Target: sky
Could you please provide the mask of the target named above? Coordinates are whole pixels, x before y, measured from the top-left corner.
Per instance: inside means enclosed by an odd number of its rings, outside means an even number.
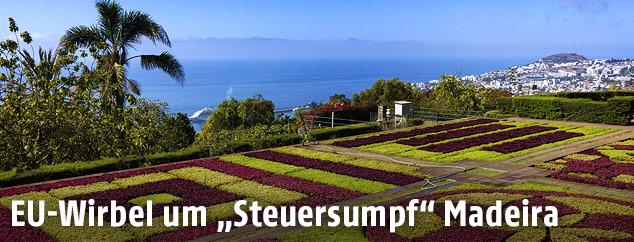
[[[591,58],[613,58],[634,57],[634,1],[622,0],[537,0],[527,1],[489,0],[476,1],[447,0],[441,1],[401,0],[355,0],[281,1],[277,0],[257,1],[233,0],[229,1],[187,0],[180,1],[158,0],[119,0],[124,9],[145,11],[166,29],[174,43],[172,51],[182,58],[244,57],[399,56],[542,56],[562,52],[575,52]],[[69,27],[80,25],[91,25],[96,22],[97,14],[92,0],[26,0],[22,1],[2,0],[0,13],[4,18],[13,17],[21,29],[31,32],[39,44],[46,46],[55,44]],[[0,29],[0,38],[9,36],[8,27]],[[149,44],[139,51],[152,51],[153,46]]]

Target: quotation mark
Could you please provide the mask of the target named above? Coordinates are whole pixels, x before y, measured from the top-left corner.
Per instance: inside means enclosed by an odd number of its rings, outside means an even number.
[[[428,202],[427,200],[423,200],[421,203],[419,210],[421,212],[433,212],[434,210],[434,204],[435,200],[432,200]]]
[[[232,221],[219,221],[218,223],[218,227],[217,232],[225,232],[229,232],[232,226]],[[226,226],[225,228],[225,224],[226,222]],[[224,231],[223,230],[224,227]]]

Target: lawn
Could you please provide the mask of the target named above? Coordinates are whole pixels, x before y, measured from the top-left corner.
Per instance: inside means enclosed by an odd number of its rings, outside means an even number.
[[[233,204],[238,200],[258,201],[264,205],[314,206],[331,204],[421,181],[429,176],[416,172],[418,167],[292,147],[273,150],[253,152],[242,155],[225,156],[218,159],[212,158],[123,172],[108,173],[103,175],[0,190],[0,218],[3,222],[0,226],[5,241],[128,241],[135,240],[158,241],[181,241],[194,239],[216,233],[217,221],[231,219],[234,215]],[[62,227],[58,218],[48,218],[41,227],[11,227],[11,200],[45,200],[47,210],[58,208],[58,200],[83,200],[94,199],[96,206],[107,206],[113,200],[128,209],[135,205],[144,206],[148,200],[152,200],[153,227],[134,227],[129,224],[119,227],[110,227],[110,213],[105,214],[105,227]],[[207,208],[207,227],[163,227],[163,210],[164,206],[203,206]]]
[[[479,118],[475,119],[454,121],[435,125],[369,135],[353,138],[349,138],[326,142],[337,146],[419,159],[438,162],[449,163],[467,159],[474,159],[495,162],[558,146],[607,134],[619,130],[608,128],[547,123],[510,121]]]
[[[415,227],[404,226],[396,229],[396,233],[389,233],[388,227],[321,227],[307,228],[280,235],[275,238],[262,239],[256,241],[282,241],[286,242],[307,241],[527,241],[632,241],[634,232],[634,202],[584,194],[564,188],[532,184],[522,184],[503,187],[497,187],[472,184],[458,186],[438,191],[416,198],[426,200],[436,200],[434,213],[415,213]],[[559,223],[557,227],[545,227],[542,221],[543,217],[538,217],[538,226],[532,227],[511,227],[507,226],[495,227],[461,227],[455,223],[451,226],[444,227],[444,205],[441,201],[449,199],[454,200],[459,199],[466,199],[468,206],[486,208],[493,201],[498,199],[504,202],[504,207],[511,205],[521,207],[521,200],[525,198],[533,205],[546,206],[554,206],[558,209]],[[407,206],[409,200],[405,199],[391,205]]]
[[[535,167],[557,171],[550,176],[558,179],[614,188],[634,190],[634,140],[627,140],[625,141],[617,142],[578,153],[569,155],[559,159],[544,163],[537,163]]]

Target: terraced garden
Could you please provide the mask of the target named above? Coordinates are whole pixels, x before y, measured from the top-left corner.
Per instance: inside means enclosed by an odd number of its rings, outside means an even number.
[[[491,119],[472,119],[457,121],[430,126],[409,129],[331,141],[327,143],[336,146],[386,154],[396,155],[430,161],[448,163],[469,159],[482,160],[496,162],[542,150],[615,132],[618,129],[551,123],[543,123],[516,121],[502,121]]]
[[[634,202],[590,195],[559,187],[530,184],[523,184],[504,187],[499,187],[471,184],[458,186],[438,191],[416,198],[428,200],[436,200],[434,213],[415,213],[416,227],[398,227],[395,233],[390,233],[387,227],[376,226],[360,227],[314,227],[283,234],[273,238],[265,238],[253,241],[282,241],[286,242],[301,241],[484,241],[520,241],[524,242],[557,241],[632,241],[634,237]],[[444,223],[444,204],[440,201],[465,199],[470,207],[479,207],[483,209],[494,205],[496,199],[502,200],[505,207],[511,205],[521,207],[521,199],[528,199],[529,204],[544,206],[555,206],[559,212],[559,227],[545,227],[543,221],[544,217],[538,215],[538,226],[532,227],[511,227],[507,226],[495,227],[483,227],[459,226],[455,220],[453,225],[446,227]],[[405,199],[389,205],[407,206],[409,199]]]
[[[602,186],[613,188],[634,190],[634,140],[627,140],[625,141],[617,142],[569,155],[562,158],[544,163],[537,163],[535,167],[557,171],[550,176],[558,179],[588,184]]]
[[[0,233],[5,241],[175,241],[224,239],[228,241],[238,240],[279,241],[429,241],[634,241],[634,190],[634,151],[634,132],[615,126],[596,126],[515,120],[467,119],[432,125],[328,141],[317,147],[284,147],[86,177],[4,189],[0,190]],[[318,206],[338,203],[348,205],[380,205],[385,206],[406,204],[412,198],[437,200],[434,212],[417,214],[415,227],[402,227],[390,234],[386,227],[326,227],[283,229],[257,229],[219,234],[217,220],[237,220],[232,208],[237,200],[258,201],[261,205]],[[144,206],[149,199],[153,201],[153,227],[137,227],[127,224],[122,227],[63,227],[58,219],[46,219],[42,227],[11,227],[11,200],[44,200],[48,210],[56,209],[60,200],[83,200],[94,199],[97,206],[109,205],[111,199],[128,209],[135,205]],[[553,205],[559,209],[559,227],[547,228],[541,223],[536,227],[476,227],[444,226],[443,200],[468,200],[469,205],[485,208],[502,199],[504,206],[519,205],[524,197],[533,205]],[[192,206],[207,207],[207,226],[187,227],[166,227],[162,225],[164,206]],[[438,190],[422,190],[418,187],[428,179],[452,172],[454,168],[438,168],[401,163],[397,161],[436,165],[453,164],[467,167],[467,171],[453,176],[447,181],[433,181],[442,187]],[[535,156],[540,152],[549,155],[539,161],[517,164],[508,161]],[[617,189],[608,190],[589,185],[604,186]],[[324,145],[339,151],[331,153]],[[106,223],[110,223],[110,214],[106,213]],[[588,146],[595,147],[576,153]],[[606,143],[603,139],[617,140]],[[584,147],[571,152],[576,147]]]
[[[418,167],[289,147],[265,151],[207,159],[124,172],[110,173],[99,176],[0,190],[0,229],[6,241],[124,241],[137,240],[160,241],[184,241],[215,233],[218,220],[230,220],[234,214],[233,205],[237,200],[246,199],[252,201],[256,200],[265,205],[317,206],[335,203],[421,181],[428,176],[417,172]],[[147,200],[153,200],[152,214],[157,222],[151,227],[133,227],[128,224],[120,228],[114,228],[107,225],[103,227],[62,227],[58,219],[47,219],[42,227],[11,227],[11,200],[45,200],[47,210],[58,209],[58,200],[83,200],[94,199],[96,206],[108,206],[113,199],[128,209],[134,205],[145,205]],[[162,225],[163,206],[206,206],[208,223],[205,227],[166,227]],[[110,222],[110,214],[106,213],[106,222]]]

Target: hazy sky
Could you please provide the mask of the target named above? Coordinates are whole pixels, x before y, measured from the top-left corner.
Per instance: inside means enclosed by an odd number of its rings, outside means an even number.
[[[501,0],[489,1],[459,0],[427,1],[420,0],[404,1],[345,0],[285,1],[270,0],[262,1],[243,1],[237,0],[215,1],[121,0],[124,9],[146,11],[164,27],[186,57],[197,57],[191,39],[218,38],[247,38],[256,37],[301,40],[315,40],[338,41],[351,38],[367,40],[389,49],[392,42],[415,41],[421,47],[415,55],[438,55],[437,47],[447,51],[448,55],[473,55],[516,56],[539,55],[556,52],[575,52],[592,57],[634,57],[634,1],[586,0],[535,0],[517,1]],[[21,29],[29,31],[43,43],[56,42],[68,27],[79,25],[90,25],[96,22],[96,13],[93,0],[26,0],[22,1],[2,0],[0,12],[4,21],[9,17],[14,17]],[[0,31],[0,36],[5,37],[9,34],[5,22]],[[220,52],[210,51],[207,55]]]

